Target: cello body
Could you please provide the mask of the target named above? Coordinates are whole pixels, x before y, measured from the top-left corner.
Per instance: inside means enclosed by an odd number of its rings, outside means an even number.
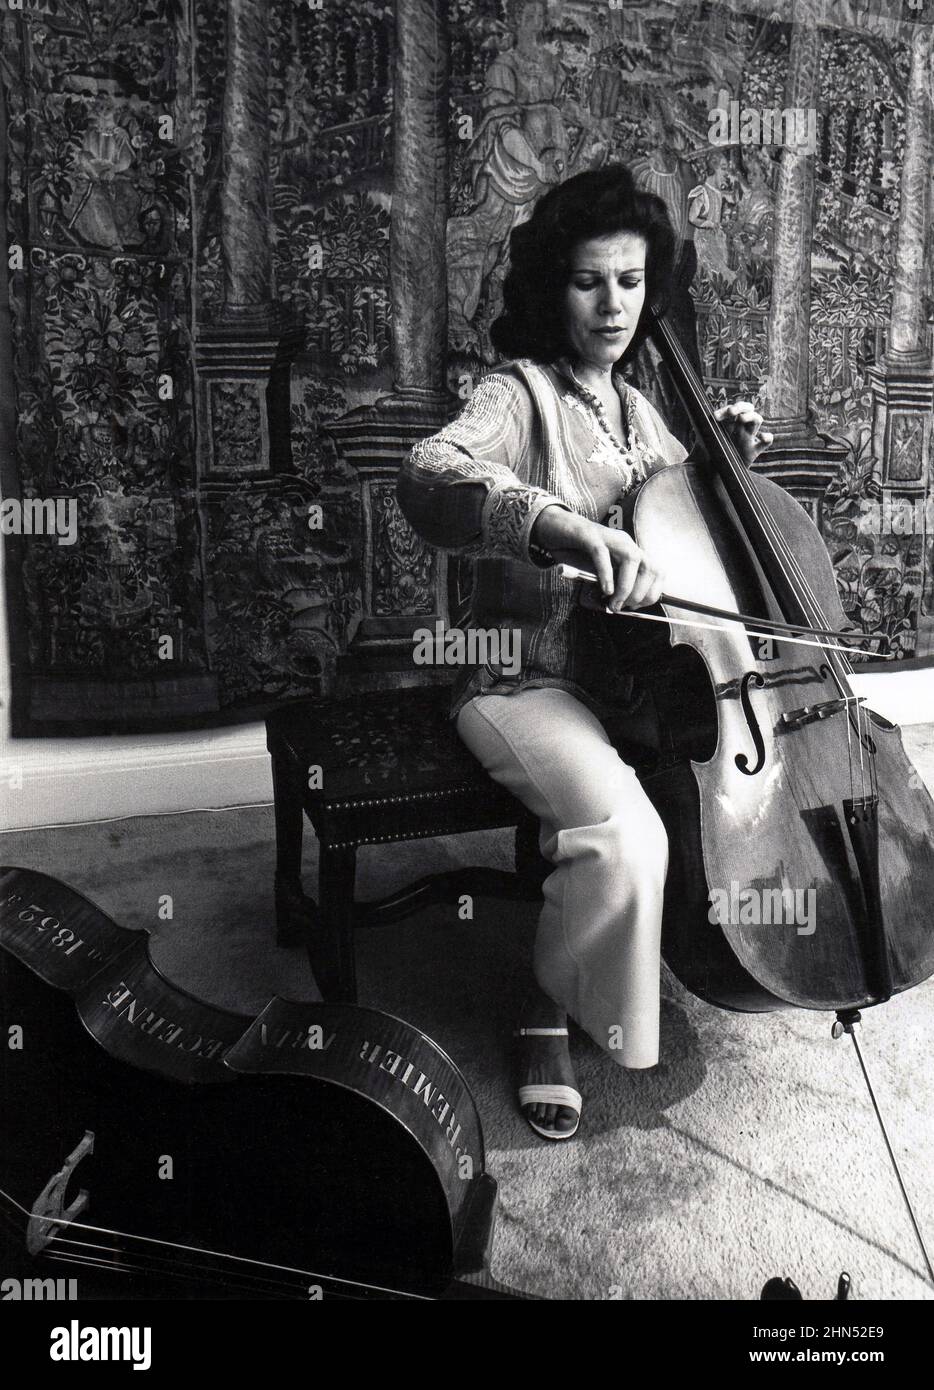
[[[787,1007],[837,1010],[878,1004],[934,974],[934,934],[929,911],[934,895],[934,803],[904,750],[897,726],[841,697],[840,664],[823,648],[751,636],[739,622],[703,627],[676,623],[690,614],[662,605],[671,633],[667,655],[649,681],[669,753],[642,781],[667,827],[671,854],[665,901],[662,955],[683,984],[699,997],[726,1008],[753,1011]],[[786,617],[715,471],[689,463],[654,474],[638,491],[630,520],[635,540],[651,556],[665,557],[666,591],[740,613],[778,619]],[[763,477],[748,477],[793,553],[829,625],[842,628],[846,622],[823,539],[803,509],[785,490]]]

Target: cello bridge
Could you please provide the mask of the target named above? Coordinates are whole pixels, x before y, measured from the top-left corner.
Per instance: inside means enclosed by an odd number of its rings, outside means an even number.
[[[794,710],[784,712],[781,717],[782,724],[788,729],[794,730],[810,723],[820,721],[845,710],[851,704],[858,704],[864,702],[864,696],[855,699],[839,698],[823,701]]]

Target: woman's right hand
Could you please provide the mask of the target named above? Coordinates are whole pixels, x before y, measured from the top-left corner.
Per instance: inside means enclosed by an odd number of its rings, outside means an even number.
[[[645,553],[625,531],[599,524],[557,505],[550,505],[542,510],[535,522],[532,535],[534,541],[559,559],[583,568],[581,555],[587,556],[597,577],[608,608],[615,612],[652,606],[658,602],[664,586],[662,575],[650,561]]]

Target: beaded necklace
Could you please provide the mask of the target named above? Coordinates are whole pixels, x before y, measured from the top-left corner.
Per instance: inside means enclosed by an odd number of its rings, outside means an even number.
[[[635,393],[617,378],[612,378],[614,387],[621,396],[628,439],[628,448],[617,436],[610,423],[605,405],[596,394],[579,379],[569,359],[563,358],[556,365],[575,386],[578,394],[567,393],[564,397],[565,403],[595,419],[606,438],[598,441],[597,447],[588,459],[588,463],[614,467],[621,475],[623,492],[647,477],[657,462],[657,456],[642,439],[635,422],[637,399]],[[584,401],[589,408],[589,412],[585,410]]]

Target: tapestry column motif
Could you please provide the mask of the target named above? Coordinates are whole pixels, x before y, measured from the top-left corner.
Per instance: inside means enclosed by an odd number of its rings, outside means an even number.
[[[228,0],[220,200],[221,246],[224,302],[210,323],[200,326],[196,341],[198,378],[199,458],[202,478],[232,479],[287,470],[290,464],[289,423],[289,356],[298,348],[291,334],[284,332],[274,294],[270,238],[269,191],[270,165],[268,103],[269,68],[269,0]]]
[[[804,145],[790,144],[781,149],[774,215],[773,278],[768,327],[768,375],[764,389],[764,410],[776,438],[760,470],[785,486],[808,507],[813,519],[819,522],[821,499],[845,451],[815,432],[808,418],[811,294],[811,256],[815,178],[815,153]],[[820,0],[794,0],[785,107],[802,111],[815,111],[820,92]]]
[[[227,0],[226,78],[223,109],[223,179],[220,192],[224,295],[223,317],[256,321],[266,326],[270,324],[273,295],[271,247],[269,237],[269,116],[267,91],[269,78],[268,0]]]
[[[396,62],[393,93],[393,177],[390,234],[390,275],[394,392],[335,421],[328,429],[345,461],[358,470],[365,519],[363,617],[340,673],[345,680],[379,682],[381,665],[394,670],[412,649],[412,631],[446,616],[446,562],[413,535],[394,501],[398,466],[416,441],[439,428],[451,411],[445,384],[447,334],[446,235],[448,211],[448,39],[443,0],[399,0],[396,6]]]
[[[925,249],[931,226],[932,105],[931,100],[932,25],[917,24],[911,38],[911,62],[906,105],[905,152],[900,181],[900,199],[892,299],[886,351],[881,362],[869,372],[873,398],[872,442],[882,497],[882,516],[885,522],[899,514],[918,518],[924,579],[919,616],[916,656],[929,655],[934,649],[934,586],[931,579],[934,545],[930,526],[932,410],[934,403],[934,375],[924,313]]]

